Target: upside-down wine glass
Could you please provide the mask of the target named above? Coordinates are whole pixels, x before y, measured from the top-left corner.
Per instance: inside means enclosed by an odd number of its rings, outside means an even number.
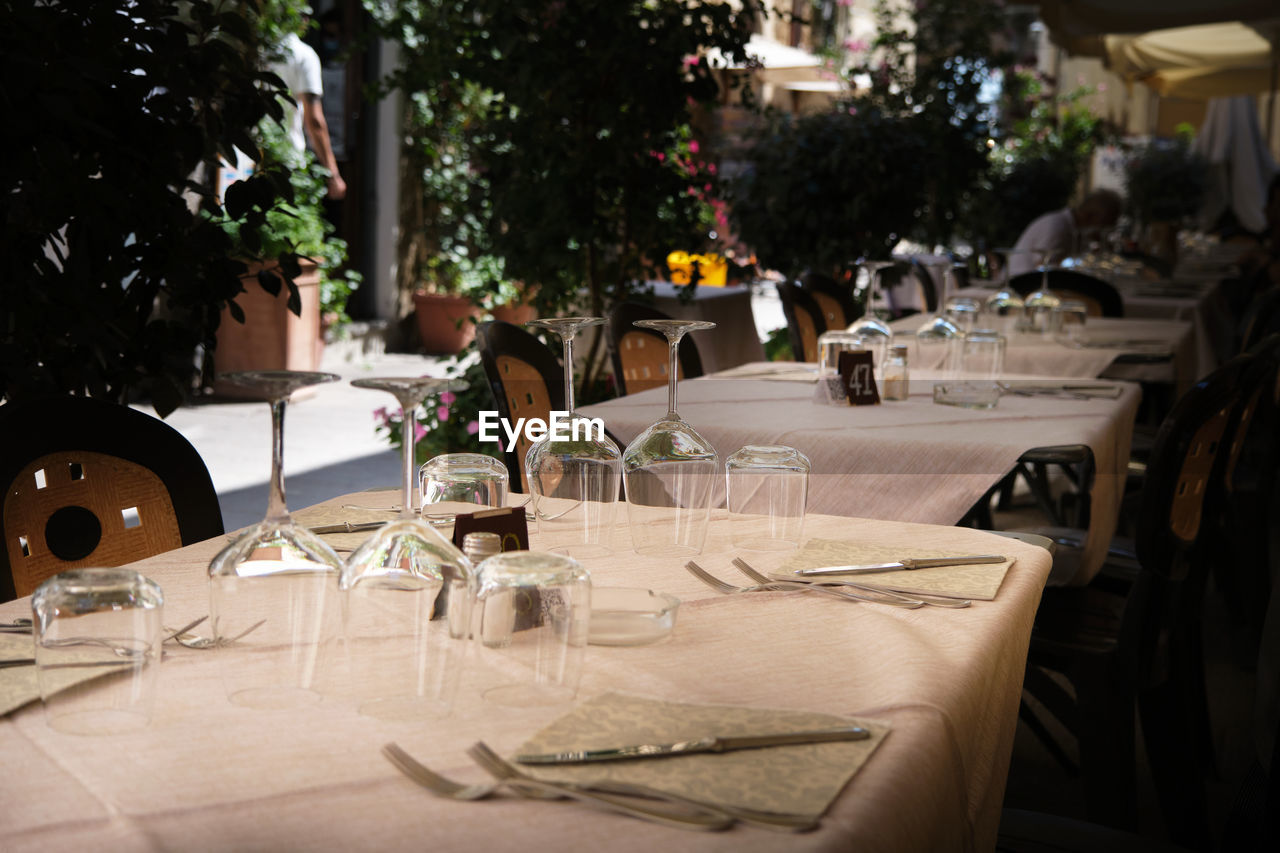
[[[472,567],[464,555],[413,510],[413,484],[415,469],[415,408],[426,396],[448,390],[462,390],[465,384],[431,376],[353,379],[352,386],[389,392],[396,397],[403,411],[403,462],[400,517],[381,527],[349,557],[341,573],[339,588],[345,594],[343,626],[344,651],[341,690],[355,695],[361,713],[379,718],[409,720],[441,715],[451,708],[465,656],[470,616]]]
[[[321,697],[316,691],[331,643],[339,636],[338,582],[343,561],[320,537],[293,522],[286,507],[283,474],[283,420],[288,397],[299,388],[339,380],[335,374],[291,371],[250,371],[221,375],[221,379],[269,402],[272,414],[272,470],[267,514],[263,521],[248,528],[216,556],[209,566],[211,623],[227,695],[233,703],[258,708],[292,708],[314,703]]]
[[[714,328],[716,323],[687,320],[641,320],[634,323],[637,327],[656,330],[665,335],[669,344],[668,413],[630,442],[623,454],[623,467],[630,525],[635,551],[643,555],[682,556],[701,553],[709,522],[711,502],[717,478],[718,456],[714,447],[679,416],[677,406],[678,346],[684,334],[690,331]]]
[[[1010,269],[1013,256],[1027,252],[1010,248],[995,249],[1003,256],[1002,282],[999,290],[987,299],[984,306],[985,311],[992,319],[991,325],[999,332],[1007,337],[1012,335],[1022,323],[1025,306],[1024,300],[1010,289]]]
[[[893,337],[893,331],[885,322],[876,317],[873,311],[879,290],[881,270],[895,266],[894,261],[883,261],[863,260],[859,265],[868,272],[868,286],[863,316],[856,320],[847,327],[847,331],[860,335],[864,338],[882,337],[886,339],[884,350],[886,351]]]
[[[1029,331],[1044,334],[1050,334],[1054,331],[1053,326],[1055,311],[1062,302],[1051,290],[1049,282],[1050,260],[1053,254],[1053,250],[1038,250],[1040,261],[1041,281],[1038,289],[1026,297],[1025,304],[1026,323]]]
[[[941,269],[941,276],[934,276],[939,286],[936,303],[938,307],[936,313],[917,329],[916,335],[919,342],[936,342],[949,340],[962,334],[962,330],[947,316],[946,309],[954,288],[953,264],[949,261],[944,263],[933,262],[926,265],[929,270]]]
[[[530,488],[533,511],[548,550],[579,558],[605,556],[612,552],[611,541],[622,471],[622,450],[601,430],[593,434],[590,421],[576,412],[573,382],[574,358],[574,340],[579,330],[604,323],[606,319],[597,317],[567,317],[531,321],[528,325],[549,330],[559,335],[563,343],[563,371],[569,438],[558,438],[550,432],[529,449],[525,461],[525,471]]]

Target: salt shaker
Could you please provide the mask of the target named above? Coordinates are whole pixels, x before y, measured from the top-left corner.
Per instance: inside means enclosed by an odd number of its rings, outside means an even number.
[[[891,346],[883,367],[883,384],[884,388],[883,399],[891,401],[904,401],[908,399],[909,393],[908,354],[906,345],[899,344]]]

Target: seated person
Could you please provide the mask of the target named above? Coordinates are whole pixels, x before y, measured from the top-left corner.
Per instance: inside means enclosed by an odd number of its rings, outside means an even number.
[[[1081,232],[1112,227],[1118,219],[1123,206],[1120,196],[1113,191],[1104,189],[1091,192],[1076,206],[1046,213],[1031,222],[1022,233],[1014,247],[1014,252],[1008,260],[1010,277],[1037,269],[1042,260],[1037,251],[1049,251],[1053,253],[1050,259],[1051,264],[1077,251]]]

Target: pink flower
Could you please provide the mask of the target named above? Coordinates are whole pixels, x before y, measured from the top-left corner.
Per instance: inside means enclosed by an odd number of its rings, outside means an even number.
[[[389,420],[389,414],[386,407],[381,407],[374,410],[373,415],[376,420],[380,420],[385,425]]]
[[[695,140],[691,140],[689,144],[689,151],[694,154],[698,153],[700,149],[699,143]]]
[[[1097,92],[1102,93],[1107,92],[1107,85],[1105,82],[1097,84],[1096,88]]]
[[[445,405],[451,405],[457,400],[456,396],[453,392],[445,390],[440,396],[441,403]]]
[[[717,174],[717,168],[716,164],[712,163],[706,164],[706,168],[709,174],[713,175]]]
[[[869,45],[867,41],[863,39],[849,39],[844,42],[844,48],[851,52],[860,52],[868,50]]]
[[[437,407],[436,412],[437,418],[441,421],[447,421],[451,412],[447,406],[442,405],[442,406]]]
[[[857,107],[850,106],[847,111],[849,115],[854,116],[852,115],[857,115]]]
[[[852,6],[853,0],[837,0],[839,6],[844,7],[848,7]]]
[[[691,56],[684,57],[683,64],[686,69],[698,66],[700,63],[700,58],[696,56]]]
[[[426,436],[428,432],[426,428],[419,423],[415,421],[414,426],[414,441],[419,441]]]
[[[474,435],[478,433],[479,429],[479,425],[477,421],[472,421],[467,424],[466,430],[469,435]]]
[[[666,155],[661,152],[657,152],[656,155],[657,159],[661,162],[666,160]]]

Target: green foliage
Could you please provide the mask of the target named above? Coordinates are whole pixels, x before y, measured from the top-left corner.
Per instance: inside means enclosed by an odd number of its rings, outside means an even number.
[[[752,141],[744,156],[752,165],[735,183],[731,215],[740,238],[754,249],[761,264],[795,276],[808,267],[835,277],[852,268],[860,256],[887,257],[895,243],[909,231],[924,199],[928,143],[915,132],[912,120],[888,115],[875,108],[847,108],[794,120],[782,116]]]
[[[256,156],[252,131],[265,117],[280,119],[280,79],[262,70],[252,2],[97,0],[91,3],[35,3],[0,0],[0,79],[5,80],[6,144],[0,167],[0,398],[49,392],[84,394],[119,400],[132,388],[145,385],[162,416],[179,405],[195,373],[193,352],[199,343],[211,347],[222,307],[242,291],[243,262],[233,259],[231,236],[196,208],[220,209],[207,180],[218,154],[234,161],[233,145]],[[281,172],[265,169],[225,200],[227,212],[251,230],[261,225],[276,198],[289,198],[292,190]],[[248,258],[261,257],[252,241],[247,242]],[[285,274],[297,269],[286,256]]]
[[[1006,63],[1009,58],[995,47],[995,40],[1007,27],[1002,4],[983,0],[932,0],[915,3],[909,18],[900,15],[900,4],[878,0],[876,6],[877,36],[849,73],[855,81],[869,81],[869,89],[852,102],[861,111],[871,108],[904,121],[902,133],[914,145],[921,145],[925,168],[919,180],[923,195],[915,221],[914,237],[929,245],[948,242],[958,223],[958,218],[987,173],[988,140],[992,137],[994,114],[978,97],[994,69]]]
[[[785,326],[770,331],[764,343],[764,350],[767,361],[793,361],[788,330]]]
[[[395,4],[365,0],[380,34],[401,44],[401,67],[381,86],[412,93],[407,156],[409,176],[427,176],[421,197],[409,191],[402,223],[422,221],[429,237],[401,249],[407,270],[423,270],[440,247],[442,276],[488,275],[485,261],[468,268],[469,259],[501,259],[500,279],[525,282],[544,317],[571,306],[602,315],[615,294],[655,270],[670,250],[698,248],[706,233],[705,202],[717,191],[713,175],[695,185],[678,154],[695,105],[715,102],[721,90],[707,61],[685,61],[716,47],[728,61],[744,61],[756,0],[737,11],[730,4],[701,0],[437,0]],[[586,380],[591,384],[602,360],[598,334],[589,352]],[[427,276],[414,271],[401,287],[419,287]]]
[[[1207,163],[1191,150],[1189,133],[1184,133],[1172,140],[1155,140],[1132,154],[1126,166],[1127,179],[1126,188],[1129,201],[1140,220],[1145,223],[1168,221],[1174,222],[1196,213],[1200,208],[1207,185]]]
[[[415,448],[415,461],[419,466],[439,454],[473,452],[486,454],[502,460],[497,444],[480,442],[478,436],[478,413],[483,410],[494,411],[496,408],[483,369],[472,347],[447,366],[445,374],[466,384],[466,389],[430,396],[415,409],[419,436]],[[403,419],[398,411],[384,407],[374,410],[375,432],[397,448],[402,447]]]

